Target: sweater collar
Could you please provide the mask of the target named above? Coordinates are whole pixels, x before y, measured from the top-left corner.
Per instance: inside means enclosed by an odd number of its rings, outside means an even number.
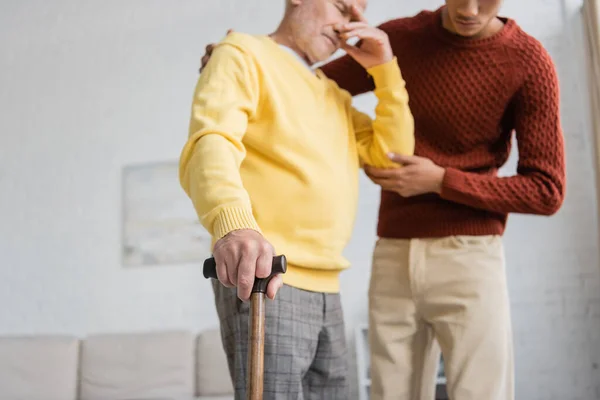
[[[514,20],[506,17],[498,17],[504,24],[503,28],[499,31],[491,36],[483,38],[468,38],[452,33],[443,27],[442,12],[446,6],[441,6],[432,13],[432,21],[433,29],[437,37],[449,44],[461,47],[473,48],[503,43],[511,37],[518,28],[518,26]]]
[[[294,57],[304,66],[310,71],[314,73],[315,69],[313,66],[312,66],[295,51],[289,47],[281,44],[278,44],[281,48],[289,53]]]

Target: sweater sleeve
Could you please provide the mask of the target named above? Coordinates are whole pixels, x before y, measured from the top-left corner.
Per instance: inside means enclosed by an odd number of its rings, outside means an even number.
[[[320,68],[328,78],[336,82],[339,87],[347,91],[353,96],[363,94],[374,90],[374,83],[372,78],[364,68],[349,55],[345,55],[328,63]]]
[[[560,121],[559,98],[559,86],[554,64],[547,53],[543,49],[536,51],[537,57],[528,71],[525,82],[514,98],[514,121],[519,157],[516,176],[500,177],[465,172],[452,168],[447,168],[442,186],[441,196],[446,199],[473,207],[501,213],[522,213],[542,215],[551,215],[557,212],[563,203],[565,194],[565,164],[564,139]]]
[[[245,156],[245,148],[242,141],[249,121],[257,108],[258,98],[258,88],[256,70],[250,57],[235,46],[223,44],[216,47],[208,64],[199,77],[194,94],[188,140],[185,144],[180,157],[179,166],[179,178],[182,187],[190,198],[202,224],[216,241],[237,228],[260,230],[253,216],[249,195],[243,185],[240,173],[240,166]]]
[[[378,100],[374,119],[364,113],[352,108],[352,116],[358,151],[361,163],[381,168],[388,167],[399,167],[389,159],[388,154],[392,152],[405,155],[414,155],[415,140],[414,135],[414,119],[408,104],[409,97],[395,56],[390,62],[371,68],[367,72],[373,77],[375,84],[374,93]]]

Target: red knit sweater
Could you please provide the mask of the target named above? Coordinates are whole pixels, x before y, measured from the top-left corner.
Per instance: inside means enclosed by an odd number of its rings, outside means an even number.
[[[442,27],[441,8],[435,11],[424,11],[413,17],[394,20],[380,26],[388,34],[409,92],[411,108],[415,119],[416,155],[426,157],[446,169],[441,194],[429,194],[406,198],[392,192],[382,191],[377,234],[382,237],[401,238],[436,237],[441,236],[503,234],[508,213],[522,213],[548,215],[555,213],[562,204],[565,191],[565,171],[564,146],[559,114],[559,88],[554,65],[548,54],[538,41],[526,33],[511,19],[504,19],[504,28],[494,36],[483,39],[468,39],[454,35]],[[373,82],[359,64],[346,56],[324,66],[323,71],[343,88],[355,95],[374,90]],[[517,175],[498,178],[497,171],[508,160],[513,130],[516,134],[519,157]]]

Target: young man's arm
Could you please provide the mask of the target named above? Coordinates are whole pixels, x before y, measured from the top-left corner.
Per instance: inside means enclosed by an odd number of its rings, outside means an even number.
[[[215,49],[212,56],[213,62],[209,63],[199,78],[194,95],[188,140],[182,151],[179,167],[180,184],[191,199],[202,224],[216,241],[233,230],[244,229],[260,230],[253,216],[249,196],[242,183],[239,169],[246,152],[242,140],[247,128],[248,120],[255,111],[258,101],[257,95],[258,91],[256,75],[249,57],[240,50],[230,45],[221,45]]]
[[[554,65],[548,54],[543,52],[543,57],[536,62],[536,67],[532,68],[525,84],[517,94],[515,106],[515,127],[518,146],[519,159],[516,176],[507,177],[496,177],[464,172],[453,168],[447,168],[442,182],[441,195],[445,199],[474,207],[502,213],[524,213],[544,215],[551,215],[558,211],[563,202],[565,194],[565,165],[564,140],[560,122],[559,97],[559,85]]]
[[[388,62],[366,70],[373,78],[375,85],[374,93],[378,99],[378,103],[375,109],[375,119],[373,120],[366,114],[353,109],[353,121],[359,155],[361,163],[381,168],[399,167],[397,163],[392,162],[389,157],[390,152],[405,155],[413,155],[415,143],[414,132],[414,120],[408,103],[409,97],[395,57]]]

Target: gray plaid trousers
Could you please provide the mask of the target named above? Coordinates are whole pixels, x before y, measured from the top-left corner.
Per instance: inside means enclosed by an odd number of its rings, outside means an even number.
[[[279,291],[274,301],[266,299],[264,374],[264,400],[349,400],[347,352],[344,323],[340,295],[305,291],[285,285]],[[213,279],[213,286],[223,345],[227,357],[229,369],[235,392],[235,400],[246,400],[246,385],[250,304],[239,301],[235,288],[226,288]]]

